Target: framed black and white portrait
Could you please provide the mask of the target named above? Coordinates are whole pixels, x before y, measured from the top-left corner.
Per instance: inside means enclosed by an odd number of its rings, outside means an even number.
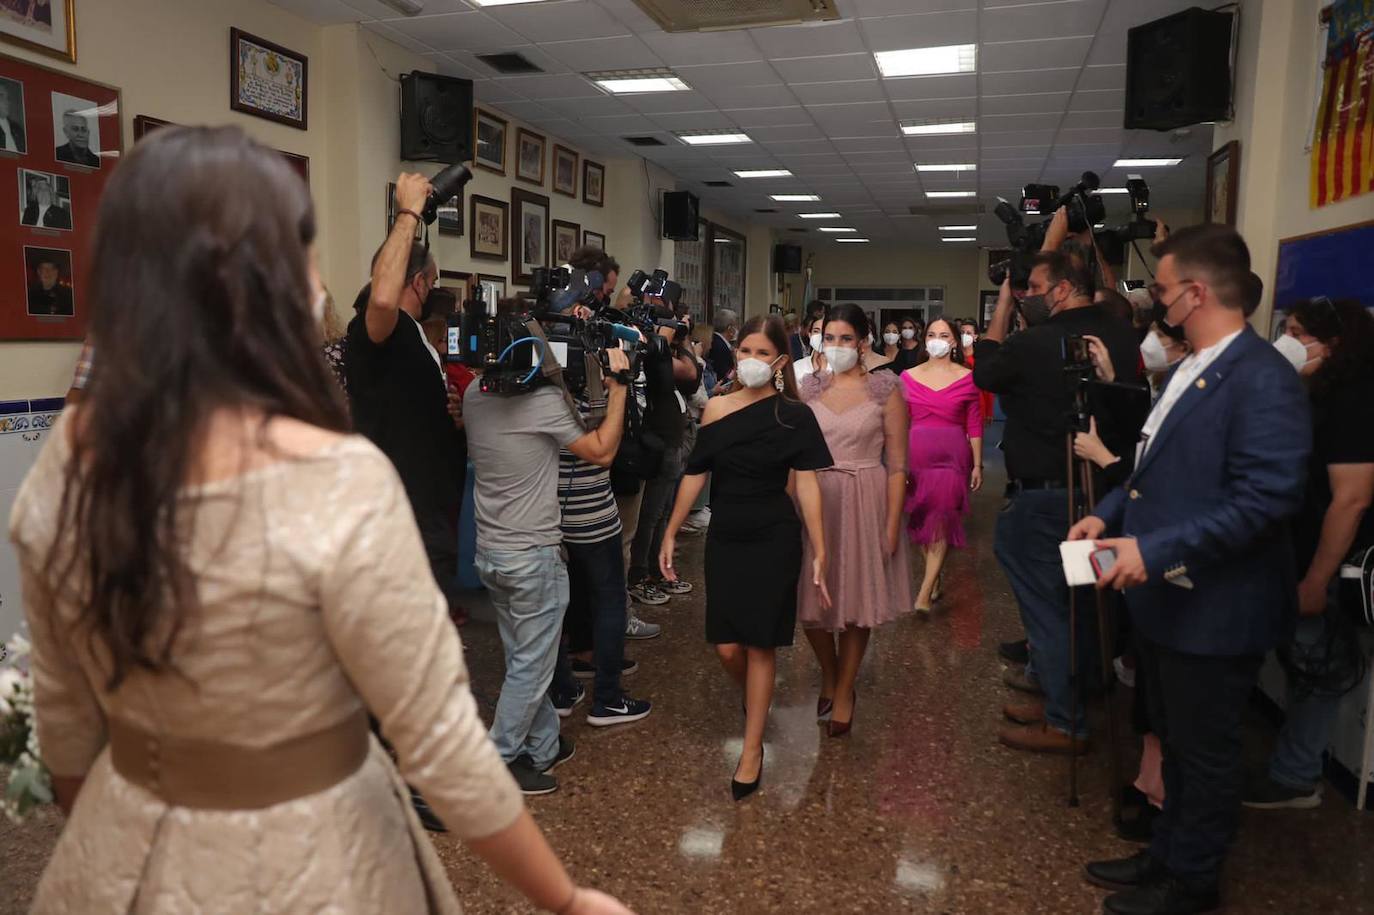
[[[102,147],[99,132],[100,112],[97,103],[74,96],[53,92],[51,98],[54,133],[53,139],[56,159],[60,163],[89,168],[100,168]]]
[[[69,177],[28,169],[18,169],[19,189],[19,217],[21,225],[36,228],[69,231],[74,228]]]
[[[515,285],[528,285],[531,281],[534,268],[548,266],[549,244],[549,197],[532,193],[517,187],[512,189],[511,207],[512,213],[512,277]]]
[[[24,246],[23,253],[26,284],[27,312],[29,316],[43,318],[69,318],[74,316],[73,269],[71,250],[31,246]]]
[[[23,83],[18,80],[7,78],[0,78],[0,153],[27,154],[28,148]]]

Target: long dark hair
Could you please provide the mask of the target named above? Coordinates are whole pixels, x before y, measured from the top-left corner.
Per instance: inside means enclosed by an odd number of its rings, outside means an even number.
[[[856,303],[841,303],[831,307],[825,314],[823,327],[834,321],[840,321],[848,324],[854,329],[856,336],[861,340],[869,340],[872,329],[869,317]]]
[[[741,329],[737,338],[741,344],[751,334],[761,333],[765,335],[778,354],[790,358],[790,350],[783,320],[777,315],[770,314],[756,316],[747,320]],[[780,394],[786,399],[796,401],[800,398],[796,387],[795,374],[789,360],[788,365],[782,369],[783,388]],[[735,389],[739,388],[738,378]]]
[[[952,336],[950,356],[951,361],[961,366],[966,365],[959,330],[949,319],[942,317],[932,319],[926,327],[927,336],[937,323],[944,323],[949,330]],[[923,338],[922,347],[926,346]],[[929,354],[927,348],[926,350],[927,357]]]
[[[257,442],[264,444],[266,420],[280,415],[339,432],[349,424],[341,393],[321,355],[322,333],[312,314],[307,255],[316,230],[308,188],[278,154],[258,144],[237,128],[164,128],[139,143],[111,177],[99,207],[89,279],[94,365],[73,432],[56,540],[45,571],[50,586],[80,581],[81,620],[89,638],[105,644],[113,664],[108,687],[113,690],[135,668],[159,671],[172,667],[172,647],[182,627],[199,607],[196,583],[183,551],[195,523],[194,508],[178,498],[200,456],[208,421],[219,408],[241,408],[265,415]]]
[[[1360,303],[1352,299],[1331,300],[1321,297],[1298,302],[1290,312],[1308,333],[1330,348],[1330,354],[1309,380],[1309,389],[1314,400],[1321,401],[1333,390],[1370,379],[1374,374],[1374,319]]]

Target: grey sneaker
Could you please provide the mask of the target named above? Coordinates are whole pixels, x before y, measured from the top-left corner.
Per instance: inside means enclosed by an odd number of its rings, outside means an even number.
[[[654,583],[655,588],[670,597],[675,596],[688,594],[693,591],[693,585],[688,581],[681,579],[673,581],[662,580]]]
[[[659,606],[669,602],[669,596],[661,591],[650,582],[644,581],[629,588],[628,594],[635,602],[652,606]]]
[[[661,625],[643,621],[632,614],[628,618],[626,628],[626,638],[632,640],[646,640],[660,637],[662,629]]]
[[[508,769],[524,795],[530,796],[550,794],[557,790],[558,782],[556,778],[538,770],[531,758],[527,754],[523,754],[508,764]]]
[[[1320,806],[1322,801],[1322,789],[1320,784],[1310,789],[1299,789],[1291,788],[1276,782],[1270,777],[1266,776],[1255,780],[1247,786],[1243,796],[1243,806],[1254,809],[1312,809]]]

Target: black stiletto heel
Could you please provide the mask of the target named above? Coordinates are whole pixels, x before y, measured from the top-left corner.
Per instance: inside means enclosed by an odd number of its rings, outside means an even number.
[[[738,802],[757,791],[760,786],[763,774],[764,762],[763,758],[761,757],[758,775],[753,781],[748,783],[739,781],[731,778],[731,791],[734,801]]]

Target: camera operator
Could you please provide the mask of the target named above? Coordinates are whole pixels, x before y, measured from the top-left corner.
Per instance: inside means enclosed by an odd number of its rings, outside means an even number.
[[[1066,447],[1078,378],[1065,370],[1065,338],[1097,337],[1118,381],[1135,383],[1138,349],[1132,328],[1108,315],[1093,303],[1094,286],[1087,270],[1059,251],[1034,255],[1027,293],[1020,306],[1028,328],[1007,340],[1014,309],[1010,272],[1003,280],[997,308],[984,337],[975,344],[974,381],[979,388],[999,395],[1007,420],[1002,446],[1009,478],[1009,502],[998,520],[993,549],[1016,594],[1032,653],[1024,676],[1009,675],[1008,686],[1044,694],[1043,720],[1003,730],[998,737],[1006,745],[1033,752],[1068,753],[1072,735],[1087,747],[1087,722],[1080,702],[1077,721],[1071,721],[1068,591],[1060,564],[1058,547],[1068,526]],[[1105,411],[1094,405],[1098,427],[1104,425]],[[1078,620],[1084,632],[1092,615],[1081,613]],[[1080,635],[1079,646],[1094,644]]]

